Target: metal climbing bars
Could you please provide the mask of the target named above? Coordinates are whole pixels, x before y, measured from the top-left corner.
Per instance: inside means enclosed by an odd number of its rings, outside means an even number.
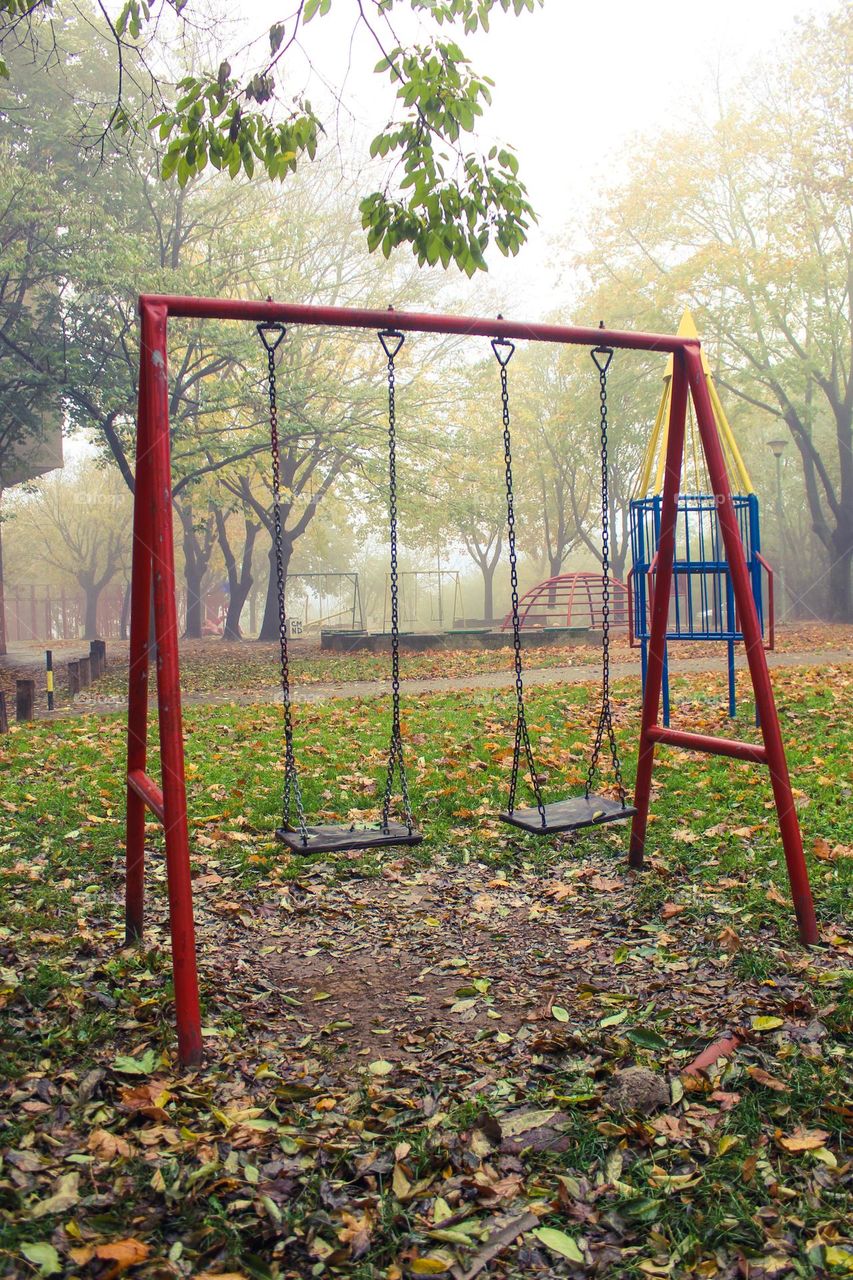
[[[798,821],[760,628],[721,444],[697,338],[478,318],[223,299],[144,295],[139,300],[141,331],[133,532],[128,727],[126,852],[126,933],[128,941],[142,937],[144,913],[145,817],[148,809],[164,828],[179,1058],[187,1066],[201,1061],[202,1047],[184,761],[175,582],[169,418],[168,325],[171,318],[230,320],[248,323],[384,330],[390,323],[400,331],[658,352],[673,355],[672,408],[665,460],[659,544],[640,737],[629,859],[634,867],[642,865],[656,747],[663,746],[726,755],[768,766],[801,941],[810,945],[819,939]],[[691,399],[714,494],[760,720],[762,746],[664,728],[658,723],[687,403]],[[157,715],[161,768],[160,784],[147,773],[147,732],[152,600],[156,653]]]

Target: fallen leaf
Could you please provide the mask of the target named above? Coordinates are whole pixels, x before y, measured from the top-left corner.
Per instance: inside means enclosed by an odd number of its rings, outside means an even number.
[[[778,1136],[777,1141],[787,1151],[796,1153],[821,1148],[829,1136],[827,1131],[816,1129],[812,1130],[801,1127],[797,1127],[790,1136]]]
[[[583,1254],[575,1240],[562,1231],[547,1227],[541,1227],[531,1233],[551,1251],[574,1262],[584,1263],[585,1259]]]
[[[50,1244],[45,1242],[21,1243],[20,1251],[24,1258],[38,1268],[40,1275],[47,1277],[61,1273],[63,1269],[58,1251]]]
[[[39,1218],[47,1215],[63,1213],[76,1204],[79,1199],[79,1185],[80,1175],[76,1173],[69,1173],[60,1177],[51,1196],[39,1202],[29,1210],[30,1216],[34,1218]]]
[[[788,1087],[784,1082],[772,1076],[762,1068],[755,1066],[749,1066],[747,1069],[747,1074],[758,1083],[769,1089],[779,1092],[787,1091]]]

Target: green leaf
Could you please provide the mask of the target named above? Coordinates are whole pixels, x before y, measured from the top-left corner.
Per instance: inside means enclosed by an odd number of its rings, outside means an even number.
[[[114,1070],[122,1074],[135,1075],[148,1075],[153,1071],[157,1063],[158,1057],[154,1049],[149,1049],[138,1059],[128,1056],[120,1055],[115,1058],[112,1065]]]
[[[553,1252],[574,1262],[585,1263],[585,1258],[576,1241],[565,1233],[554,1228],[540,1227],[532,1233],[540,1242]]]
[[[771,1016],[762,1015],[752,1017],[751,1022],[752,1029],[758,1031],[764,1031],[776,1029],[784,1025],[784,1019],[777,1016]]]
[[[633,1029],[627,1032],[626,1038],[634,1043],[646,1048],[659,1050],[666,1048],[666,1041],[659,1035],[655,1032],[647,1029],[640,1028],[638,1029]]]
[[[564,1007],[554,1005],[556,1006],[552,1006],[551,1012],[554,1019],[562,1023],[568,1023],[570,1015]]]
[[[628,1015],[628,1010],[624,1009],[617,1013],[606,1017],[600,1021],[599,1025],[604,1028],[619,1025],[627,1019]]]
[[[29,1262],[38,1267],[40,1275],[47,1277],[54,1275],[61,1274],[63,1268],[58,1252],[51,1244],[43,1242],[36,1243],[23,1243],[20,1247],[20,1252]]]

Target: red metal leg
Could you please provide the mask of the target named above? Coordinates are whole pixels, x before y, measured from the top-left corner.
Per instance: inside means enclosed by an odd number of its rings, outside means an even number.
[[[150,613],[152,553],[152,498],[148,452],[150,436],[146,365],[144,359],[140,365],[133,527],[129,661],[127,775],[146,768]],[[141,939],[144,925],[144,842],[145,805],[138,793],[128,786],[127,795],[125,899],[126,939],[128,943]]]
[[[678,494],[681,474],[687,397],[687,381],[683,352],[674,355],[670,418],[657,559],[656,583],[651,610],[651,622],[648,663],[644,695],[634,803],[637,811],[632,821],[628,863],[633,867],[642,867],[649,806],[655,744],[650,732],[657,724],[661,693],[674,557]]]
[[[183,1065],[201,1062],[202,1048],[188,834],[178,655],[178,624],[176,606],[172,514],[166,331],[168,314],[164,305],[142,304],[142,357],[146,372],[151,434],[150,447],[154,530],[153,549],[154,602],[157,649],[157,679],[163,801],[174,984],[179,1056]]]
[[[685,354],[697,421],[714,493],[736,602],[762,731],[800,938],[805,945],[818,942],[818,929],[803,848],[802,840],[761,632],[736,514],[733,507],[725,463],[708,390],[698,351],[689,350]]]

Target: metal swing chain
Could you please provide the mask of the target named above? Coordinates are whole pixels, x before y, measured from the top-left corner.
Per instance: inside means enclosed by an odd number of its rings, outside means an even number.
[[[510,569],[515,680],[517,708],[516,727],[508,805],[508,813],[514,813],[522,745],[526,756],[529,773],[542,826],[546,827],[546,814],[528,730],[524,702],[523,667],[521,653],[518,582],[511,441],[511,424],[509,402],[507,366],[516,348],[510,340],[492,339],[492,347],[500,368],[504,452],[507,505],[508,550]]]
[[[598,370],[600,387],[600,452],[601,474],[602,558],[602,703],[585,786],[585,795],[588,800],[594,782],[606,732],[616,782],[622,807],[626,807],[627,799],[612,719],[610,679],[610,551],[607,382],[607,373],[613,354],[612,348],[598,347],[591,351],[591,356]]]
[[[285,596],[285,584],[283,564],[283,534],[281,514],[280,451],[279,444],[275,352],[286,335],[285,326],[275,323],[262,323],[257,325],[257,330],[267,354],[270,437],[272,472],[273,541],[276,565],[280,652],[280,665],[284,721],[285,747],[285,776],[282,806],[282,823],[285,830],[292,830],[291,811],[294,806],[298,828],[303,844],[308,844],[308,835],[303,802],[294,751]]]
[[[388,832],[395,764],[399,767],[404,822],[411,835],[414,824],[404,764],[400,717],[399,630],[399,587],[397,531],[396,424],[395,359],[405,340],[405,334],[395,330],[386,330],[377,334],[387,358],[388,406],[390,573],[392,680],[392,723],[382,813],[382,830]]]

